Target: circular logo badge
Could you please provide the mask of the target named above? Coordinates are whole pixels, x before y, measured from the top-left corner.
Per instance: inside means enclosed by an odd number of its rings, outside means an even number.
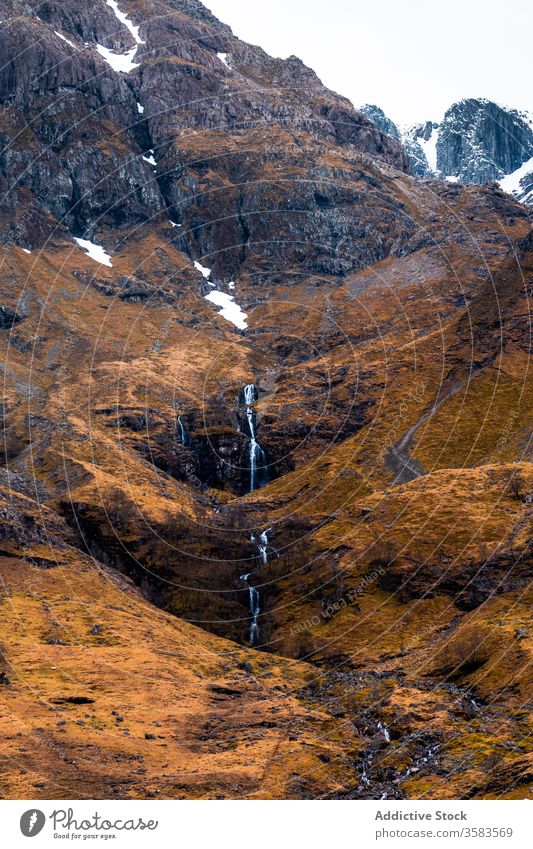
[[[44,826],[46,821],[45,813],[37,809],[30,809],[22,814],[20,821],[20,828],[23,835],[27,837],[33,837],[40,833]]]

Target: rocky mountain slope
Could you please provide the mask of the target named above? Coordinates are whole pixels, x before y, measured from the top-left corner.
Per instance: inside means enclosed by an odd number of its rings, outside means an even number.
[[[410,127],[401,132],[379,107],[367,105],[360,110],[395,141],[402,141],[414,172],[423,177],[442,176],[451,181],[485,184],[491,182],[499,182],[500,186],[522,203],[531,204],[533,200],[533,117],[502,106],[485,99],[466,99],[453,104],[446,112],[440,124],[430,121]]]
[[[81,9],[77,3],[1,2],[2,194],[0,215],[3,466],[0,479],[2,610],[0,621],[1,793],[5,798],[201,798],[522,798],[530,792],[530,593],[532,495],[530,329],[533,241],[528,210],[495,185],[466,185],[417,177],[402,146],[319,81],[298,59],[278,60],[240,41],[197,0],[90,0]]]

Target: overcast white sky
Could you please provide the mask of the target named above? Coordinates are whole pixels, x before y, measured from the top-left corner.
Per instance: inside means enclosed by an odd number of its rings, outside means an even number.
[[[294,53],[314,69],[327,86],[350,98],[356,106],[366,102],[378,104],[396,123],[405,124],[430,119],[438,121],[451,103],[464,97],[483,96],[500,103],[533,112],[533,88],[530,40],[533,29],[533,3],[528,0],[388,0],[221,0],[202,0],[218,18],[231,26],[235,34],[244,40],[259,45],[272,55],[284,58]]]

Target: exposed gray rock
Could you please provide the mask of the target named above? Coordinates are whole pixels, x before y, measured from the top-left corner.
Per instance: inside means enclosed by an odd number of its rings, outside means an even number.
[[[515,170],[533,155],[533,129],[527,120],[515,110],[503,108],[486,99],[466,99],[452,105],[447,111],[440,125],[437,146],[437,167],[444,175],[457,177],[461,183],[485,183],[501,179]]]
[[[397,141],[401,141],[401,137],[400,132],[396,124],[389,118],[385,114],[381,108],[372,104],[365,104],[359,108],[359,111],[368,118],[384,133]]]
[[[525,113],[502,107],[486,99],[478,98],[459,101],[449,108],[440,124],[429,121],[414,125],[400,133],[398,127],[375,105],[361,106],[361,111],[391,138],[400,139],[410,162],[413,173],[422,177],[442,177],[462,183],[483,184],[501,180],[517,171],[533,157],[533,119]],[[522,168],[519,174],[512,179],[504,182],[502,187],[522,203],[533,204],[533,162],[530,168]],[[433,154],[433,161],[428,160],[427,151]]]

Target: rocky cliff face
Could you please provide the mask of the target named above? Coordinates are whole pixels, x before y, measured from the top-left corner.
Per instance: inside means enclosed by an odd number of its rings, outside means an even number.
[[[533,247],[528,211],[496,186],[419,179],[398,142],[321,83],[298,59],[278,60],[239,40],[196,0],[123,0],[118,20],[113,2],[2,2],[0,298],[2,466],[0,473],[0,568],[4,598],[0,629],[0,700],[5,704],[3,793],[9,797],[72,798],[87,790],[95,797],[414,798],[525,796],[531,779],[524,710],[532,648],[526,600],[531,571],[530,311]],[[425,124],[412,137],[425,156],[434,141],[435,125]]]
[[[440,125],[437,146],[437,167],[443,174],[456,177],[463,183],[483,183],[500,180],[505,176],[515,171],[527,160],[533,156],[533,130],[531,124],[516,111],[503,108],[485,99],[468,99],[452,105],[446,113]]]
[[[428,122],[424,125],[416,125],[401,132],[399,128],[385,114],[382,109],[374,105],[367,105],[361,106],[360,111],[376,124],[380,130],[394,139],[402,143],[409,161],[413,173],[421,177],[429,177],[434,174],[421,141],[427,142],[431,137],[432,123]]]
[[[380,130],[382,132],[397,141],[401,141],[401,135],[399,130],[392,120],[388,118],[380,107],[372,104],[366,104],[360,107],[359,111],[372,121]]]
[[[1,171],[3,183],[3,240],[40,248],[45,238],[68,239],[71,234],[116,242],[119,230],[172,219],[185,230],[180,243],[186,251],[202,255],[215,253],[214,270],[232,278],[256,242],[264,247],[261,217],[263,198],[256,184],[264,168],[292,170],[294,179],[277,185],[278,206],[290,213],[300,207],[308,219],[306,241],[322,245],[322,252],[332,257],[317,259],[317,270],[337,270],[342,261],[334,254],[359,250],[357,237],[341,208],[351,197],[339,198],[335,186],[336,168],[354,168],[358,154],[376,155],[399,168],[408,168],[402,147],[383,134],[344,99],[327,90],[295,56],[285,61],[272,59],[259,49],[241,43],[198,2],[174,3],[164,15],[156,2],[131,3],[132,20],[139,22],[126,27],[103,0],[93,0],[80,9],[76,3],[2,4],[1,92],[4,111]],[[297,181],[299,151],[304,143],[313,162],[314,182],[321,178],[325,187],[322,194]],[[339,150],[339,165],[324,162],[324,144]],[[377,258],[387,249],[380,238],[373,251]],[[124,59],[134,50],[135,57],[122,69]],[[244,147],[249,151],[246,160],[239,153]],[[305,252],[302,240],[294,252]],[[201,133],[201,149],[194,134]]]
[[[533,182],[533,121],[531,116],[498,105],[486,99],[466,99],[451,105],[439,124],[430,121],[406,128],[401,132],[378,106],[362,106],[361,111],[391,138],[402,141],[414,174],[424,177],[436,176],[463,183],[478,183],[499,182],[504,190],[512,194],[522,203],[531,204]]]

